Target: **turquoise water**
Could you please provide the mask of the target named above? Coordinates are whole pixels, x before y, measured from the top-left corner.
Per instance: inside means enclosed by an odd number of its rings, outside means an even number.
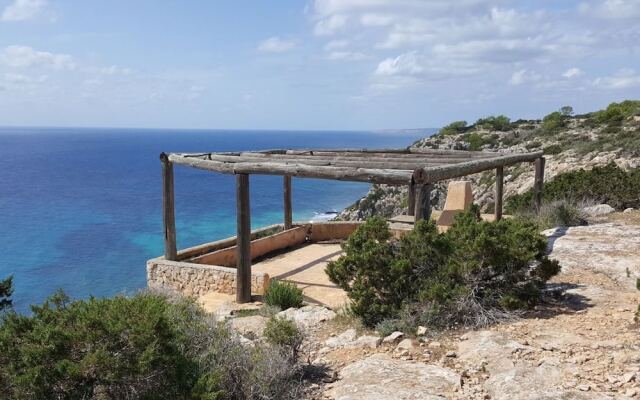
[[[404,147],[419,138],[415,135],[360,132],[222,131],[1,128],[0,139],[0,278],[13,273],[15,284],[14,304],[19,311],[27,310],[29,304],[40,302],[60,287],[74,298],[84,298],[90,295],[103,296],[134,291],[145,286],[145,260],[162,254],[161,175],[158,153],[249,150],[279,148],[361,148]],[[178,247],[182,248],[235,235],[235,184],[234,177],[175,166],[176,214]],[[295,220],[308,220],[328,210],[340,210],[364,195],[368,189],[368,184],[293,178],[293,206]],[[252,225],[257,227],[282,222],[282,177],[250,176]]]

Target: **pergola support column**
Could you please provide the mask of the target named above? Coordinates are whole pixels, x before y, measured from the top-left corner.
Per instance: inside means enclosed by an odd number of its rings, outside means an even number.
[[[415,222],[422,220],[429,220],[431,215],[431,211],[430,196],[433,185],[429,183],[424,184],[415,184],[415,207],[414,218]]]
[[[544,177],[545,161],[545,157],[540,157],[535,160],[534,195],[534,199],[535,211],[539,212],[542,204],[543,192]]]
[[[163,216],[164,236],[165,258],[166,260],[177,261],[176,231],[175,224],[174,199],[174,184],[173,163],[169,161],[168,157],[165,153],[161,153],[160,158],[162,166],[162,175],[163,191],[162,196]]]
[[[411,183],[408,187],[408,204],[407,215],[412,216],[416,215],[415,214],[415,203],[416,197],[415,184]]]
[[[503,210],[503,196],[504,174],[503,167],[501,166],[496,168],[495,196],[494,202],[495,206],[495,220],[497,221],[502,218]]]
[[[284,207],[284,230],[291,229],[293,225],[292,208],[292,181],[291,176],[285,175],[283,178]]]
[[[236,290],[236,301],[239,303],[246,303],[251,301],[251,256],[250,252],[251,240],[250,207],[249,182],[249,174],[236,174],[236,181],[237,207],[237,247]]]

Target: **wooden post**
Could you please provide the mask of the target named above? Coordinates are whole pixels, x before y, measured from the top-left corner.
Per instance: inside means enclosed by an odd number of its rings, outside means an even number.
[[[542,204],[543,190],[544,178],[545,158],[541,157],[535,160],[535,167],[534,190],[534,199],[535,211],[539,212]]]
[[[426,184],[420,184],[416,185],[415,208],[415,213],[414,218],[415,222],[416,222],[422,219],[428,220],[431,214],[430,195],[433,185],[428,183]]]
[[[500,166],[496,168],[495,196],[495,202],[494,200],[495,208],[495,220],[497,221],[502,218],[503,206],[503,187],[504,181],[503,168],[504,167]]]
[[[293,225],[292,222],[292,189],[291,180],[292,182],[291,176],[287,175],[283,176],[284,208],[284,230],[291,229]]]
[[[237,207],[237,250],[236,301],[239,303],[246,303],[251,301],[251,256],[250,252],[251,238],[250,213],[249,178],[249,174],[236,174],[236,181]]]
[[[175,224],[174,201],[174,182],[173,165],[169,160],[165,153],[161,153],[160,158],[162,165],[162,171],[163,193],[162,197],[163,213],[164,238],[165,252],[165,259],[173,261],[177,260],[176,231]]]
[[[415,209],[416,191],[415,184],[411,183],[408,187],[408,206],[407,215],[412,216],[416,215],[415,214]]]

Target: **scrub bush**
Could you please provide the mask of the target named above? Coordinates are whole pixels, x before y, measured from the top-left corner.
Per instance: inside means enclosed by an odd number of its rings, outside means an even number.
[[[276,306],[283,310],[294,307],[295,309],[303,305],[303,295],[302,290],[293,283],[284,281],[273,280],[270,283],[264,296],[264,300],[267,305]]]
[[[327,272],[331,280],[345,290],[351,299],[353,312],[360,316],[366,325],[373,326],[387,319],[396,319],[402,314],[402,326],[413,318],[415,322],[445,329],[454,325],[477,326],[489,324],[514,309],[523,309],[536,304],[546,281],[559,271],[559,264],[546,258],[546,238],[538,233],[536,225],[530,221],[515,219],[487,222],[480,220],[478,208],[474,206],[471,211],[457,215],[454,224],[445,234],[439,234],[433,221],[419,221],[412,231],[399,240],[392,240],[386,221],[375,218],[368,221],[352,234],[343,246],[344,255],[327,265]]]
[[[0,312],[5,309],[11,308],[12,304],[11,296],[13,293],[13,278],[14,277],[10,276],[0,282]]]
[[[300,331],[294,322],[287,319],[273,316],[267,321],[263,334],[267,342],[272,345],[277,346],[285,350],[295,358],[303,341],[303,337]]]
[[[117,296],[113,298],[71,301],[61,291],[38,306],[32,306],[32,315],[26,316],[11,312],[3,315],[0,325],[0,394],[13,399],[242,399],[295,398],[300,386],[295,361],[268,347],[251,347],[243,345],[228,328],[203,312],[195,303],[183,300],[172,300],[158,294],[142,293],[132,297]]]
[[[582,169],[561,174],[546,182],[543,187],[544,199],[549,202],[563,200],[578,203],[585,200],[589,200],[598,203],[606,203],[618,210],[622,210],[629,207],[636,208],[640,207],[640,169],[626,171],[612,163],[602,167],[595,167],[590,170]],[[511,197],[506,200],[505,210],[509,213],[525,212],[533,208],[533,190]]]

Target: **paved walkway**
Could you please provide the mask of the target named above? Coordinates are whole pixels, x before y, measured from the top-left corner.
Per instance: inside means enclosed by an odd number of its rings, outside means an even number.
[[[307,302],[324,305],[333,309],[339,308],[346,303],[347,297],[345,292],[330,281],[325,271],[328,261],[337,259],[342,252],[339,244],[324,244],[314,243],[274,257],[255,264],[251,267],[254,272],[267,272],[271,278],[293,282],[303,289],[303,293]]]

